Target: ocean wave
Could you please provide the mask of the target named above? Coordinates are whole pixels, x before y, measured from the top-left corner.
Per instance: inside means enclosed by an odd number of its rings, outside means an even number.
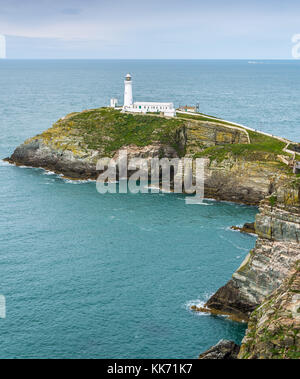
[[[201,299],[191,300],[187,301],[184,305],[184,308],[189,311],[192,312],[191,307],[195,306],[198,308],[204,308],[205,305],[208,300],[212,297],[214,293],[205,293]],[[199,315],[200,316],[209,316],[209,313],[205,312],[196,312],[195,314]]]
[[[74,185],[83,184],[92,183],[96,183],[96,180],[89,179],[83,180],[76,180],[68,179],[63,176],[59,175],[59,178],[63,180],[66,184],[76,184]]]
[[[56,175],[57,177],[57,174],[56,173],[52,171],[48,171],[44,170],[43,175],[50,175],[48,176],[52,175]]]
[[[229,243],[237,249],[243,251],[248,252],[249,250],[248,248],[244,248],[240,246],[239,246],[234,243],[229,239],[225,238],[224,236],[220,235],[220,238],[224,240]]]
[[[240,233],[240,230],[232,229],[233,228],[228,226],[221,229],[224,229],[222,230],[228,231]],[[241,228],[244,226],[242,225],[236,225],[237,227]]]
[[[197,300],[192,300],[187,302],[184,304],[184,308],[190,312],[193,312],[191,308],[194,306],[196,306],[198,308],[203,308],[206,302],[199,299],[195,299]],[[196,315],[201,316],[207,316],[210,314],[206,312],[194,312]]]
[[[0,160],[0,166],[9,166],[12,165],[8,162],[3,160]]]
[[[245,236],[249,236],[257,238],[258,236],[256,234],[252,233],[241,233],[241,231],[240,230],[232,229],[232,227],[227,227],[223,228],[220,228],[227,231],[229,231],[239,233]],[[244,226],[242,225],[238,225],[236,226],[241,228]]]
[[[17,167],[23,169],[38,169],[36,168],[31,166],[27,166],[19,165],[15,167]]]

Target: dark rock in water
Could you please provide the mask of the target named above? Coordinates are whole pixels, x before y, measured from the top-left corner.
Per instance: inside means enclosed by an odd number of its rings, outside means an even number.
[[[241,292],[240,289],[232,279],[227,284],[219,289],[208,301],[205,305],[206,308],[223,312],[236,315],[236,317],[247,321],[250,315],[255,309],[259,305],[258,303],[254,303]]]
[[[240,346],[231,341],[227,340],[221,340],[218,344],[212,347],[208,350],[200,355],[198,359],[211,359],[228,360],[232,360],[237,359],[240,350]]]
[[[241,233],[256,234],[255,228],[255,224],[254,222],[252,223],[245,223],[243,227],[232,226],[231,229],[234,230],[240,231]]]

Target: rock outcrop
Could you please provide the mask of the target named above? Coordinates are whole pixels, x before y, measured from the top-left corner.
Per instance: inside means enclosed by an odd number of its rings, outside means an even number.
[[[73,113],[56,122],[53,127],[39,135],[28,140],[16,149],[8,161],[17,165],[23,165],[43,168],[73,179],[96,179],[99,174],[96,169],[97,160],[104,157],[114,157],[120,149],[127,149],[130,157],[145,157],[149,158],[160,157],[172,158],[177,157],[196,157],[200,156],[206,159],[205,180],[205,197],[257,205],[266,196],[272,193],[287,177],[287,169],[276,159],[276,154],[265,150],[265,145],[257,143],[256,139],[260,142],[261,138],[256,136],[250,138],[246,130],[217,121],[190,120],[180,117],[172,119],[151,115],[140,115],[124,114],[112,109],[101,108],[78,113]],[[270,144],[274,143],[277,149],[277,141],[271,139],[267,145],[267,150]],[[249,151],[244,153],[241,147],[249,145]],[[251,146],[252,138],[255,144]],[[232,148],[237,147],[236,151]]]
[[[238,358],[241,359],[300,359],[300,261],[298,261],[289,273],[283,283],[271,296],[264,300],[261,306],[252,313],[248,326],[246,335],[242,342],[242,346]]]
[[[105,157],[113,157],[118,150],[128,148],[133,152],[135,157],[177,157],[189,153],[197,153],[206,148],[222,144],[247,144],[249,138],[246,132],[242,129],[227,127],[216,122],[208,122],[180,119],[169,119],[152,115],[140,115],[124,114],[111,109],[100,108],[79,113],[73,113],[56,122],[53,127],[39,135],[28,140],[16,149],[8,161],[15,164],[44,168],[74,179],[95,179],[97,175],[96,164],[99,159]]]
[[[277,192],[262,201],[256,219],[255,228],[258,238],[255,248],[250,253],[228,283],[217,291],[209,300],[205,306],[206,312],[230,314],[237,318],[248,320],[248,329],[240,350],[238,359],[300,359],[300,353],[300,205],[300,188],[299,179],[290,179],[286,184],[277,189]]]
[[[260,212],[257,216],[256,223],[256,232],[259,236],[254,250],[250,252],[240,267],[233,275],[232,279],[212,296],[206,304],[206,308],[233,314],[240,318],[248,319],[250,315],[264,300],[268,296],[281,285],[296,261],[300,259],[300,246],[299,242],[300,234],[300,219],[299,190],[297,186],[294,189],[290,188],[279,190],[275,200],[274,196],[266,199],[261,203]]]
[[[209,360],[207,359],[220,360],[232,360],[237,359],[240,350],[240,346],[231,341],[225,340],[221,340],[218,344],[212,347],[208,350],[200,355],[199,359]]]
[[[186,140],[186,154],[191,155],[195,154],[201,151],[206,148],[217,146],[223,146],[229,144],[246,144],[251,143],[247,132],[241,129],[227,125],[223,125],[217,122],[207,122],[192,120],[187,120],[185,123],[186,127],[184,132]]]
[[[236,226],[232,226],[231,229],[236,231],[240,231],[241,233],[250,234],[256,234],[255,228],[255,224],[254,222],[252,223],[245,223],[242,227]]]
[[[205,178],[205,194],[207,198],[213,198],[219,200],[223,200],[252,205],[258,205],[265,197],[270,195],[275,191],[284,185],[288,178],[286,170],[271,154],[265,153],[261,153],[252,160],[252,157],[243,155],[235,156],[231,153],[227,153],[225,158],[221,160],[211,158],[207,160]]]

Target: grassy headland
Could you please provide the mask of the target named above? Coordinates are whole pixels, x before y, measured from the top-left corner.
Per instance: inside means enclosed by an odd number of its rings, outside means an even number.
[[[207,130],[217,128],[217,132],[226,133],[226,125],[231,134],[242,130],[244,134],[246,130],[233,124],[201,114],[197,115],[179,114],[174,118],[167,118],[152,114],[138,114],[122,113],[118,110],[107,108],[99,108],[77,113],[72,113],[59,120],[48,130],[26,142],[27,144],[34,139],[40,139],[45,143],[60,150],[70,150],[76,155],[83,156],[93,150],[97,150],[104,156],[112,156],[114,152],[125,146],[134,145],[141,147],[157,143],[174,147],[181,157],[186,152],[179,143],[179,134],[192,122],[199,121],[199,128],[205,124]],[[278,162],[278,166],[284,166],[287,172],[291,169],[278,160],[278,155],[290,156],[283,151],[286,144],[275,137],[271,137],[257,132],[247,130],[251,143],[238,143],[229,141],[223,143],[219,141],[212,146],[202,145],[194,155],[195,158],[207,157],[212,161],[222,161],[229,157],[242,157],[247,160]],[[202,137],[201,132],[198,137],[200,142]]]

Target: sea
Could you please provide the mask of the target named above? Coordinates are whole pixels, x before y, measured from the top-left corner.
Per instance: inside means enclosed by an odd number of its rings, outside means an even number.
[[[18,167],[0,161],[0,294],[6,299],[6,318],[0,318],[0,358],[194,358],[221,339],[230,339],[240,344],[247,326],[223,317],[191,312],[191,305],[202,305],[218,288],[226,283],[256,243],[255,237],[230,230],[231,226],[254,221],[258,208],[206,199],[202,205],[187,205],[184,195],[163,193],[155,194],[98,194],[95,182],[73,182],[41,169]],[[133,77],[133,93],[136,101],[173,101],[176,106],[199,104],[200,111],[296,141],[300,141],[300,61],[118,60],[0,60],[0,158],[8,157],[20,143],[50,127],[55,121],[69,113],[108,105],[111,97],[115,97],[122,103],[124,77],[129,71]]]

